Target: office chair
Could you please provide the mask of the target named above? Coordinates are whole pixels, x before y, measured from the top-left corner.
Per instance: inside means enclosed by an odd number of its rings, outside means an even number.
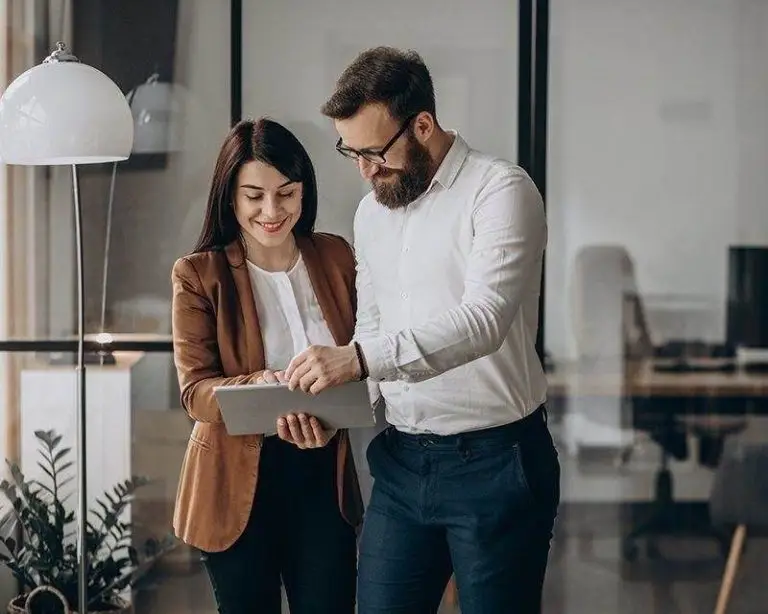
[[[583,247],[576,256],[574,295],[575,329],[580,357],[588,372],[603,374],[606,369],[615,371],[616,390],[614,395],[592,398],[587,394],[579,398],[578,386],[573,392],[572,406],[581,410],[592,422],[591,429],[612,432],[618,450],[615,465],[626,465],[645,438],[660,446],[661,460],[656,472],[652,510],[648,517],[630,531],[623,541],[623,557],[633,561],[638,555],[638,539],[647,538],[647,554],[652,557],[660,555],[653,536],[663,534],[679,534],[688,529],[699,535],[713,535],[722,548],[727,548],[721,534],[707,524],[695,523],[688,519],[680,519],[680,510],[675,505],[670,462],[672,458],[682,460],[688,457],[688,439],[691,434],[715,448],[730,434],[742,429],[745,423],[742,417],[711,417],[713,407],[706,405],[723,401],[665,398],[627,396],[625,383],[633,377],[633,370],[655,357],[656,351],[647,321],[646,312],[636,279],[633,260],[625,247],[618,245],[593,245]],[[622,427],[617,419],[625,412],[631,416],[631,429]],[[590,434],[586,433],[580,442],[588,443]],[[710,454],[716,462],[717,454]],[[712,465],[712,459],[703,464]]]
[[[653,498],[650,513],[624,536],[622,544],[622,557],[628,561],[634,561],[639,554],[638,541],[645,538],[646,553],[649,558],[658,558],[660,554],[655,538],[664,535],[691,535],[714,538],[724,556],[728,550],[728,540],[724,533],[712,525],[707,517],[685,515],[675,501],[674,488],[670,463],[673,458],[680,460],[687,458],[690,452],[688,448],[688,435],[697,434],[688,424],[704,424],[693,421],[687,423],[684,416],[680,418],[680,414],[691,414],[694,418],[702,416],[702,399],[649,398],[635,399],[633,416],[636,427],[645,430],[661,449],[661,460],[655,476]],[[744,422],[742,416],[718,421],[705,431],[707,437],[723,439],[729,435],[743,429]],[[718,429],[716,436],[714,428]]]
[[[633,260],[624,246],[607,244],[582,246],[575,257],[571,288],[573,327],[579,364],[579,374],[567,396],[567,408],[563,421],[562,440],[570,454],[577,455],[582,448],[593,448],[615,451],[614,461],[616,465],[625,464],[631,456],[636,444],[635,432],[623,425],[626,405],[624,394],[627,360],[628,332],[625,328],[627,307],[626,296],[637,294]],[[609,393],[592,394],[590,383],[595,376],[614,389]]]

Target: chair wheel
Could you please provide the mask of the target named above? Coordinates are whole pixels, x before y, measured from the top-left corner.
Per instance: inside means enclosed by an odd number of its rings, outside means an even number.
[[[633,542],[629,541],[625,541],[622,547],[622,555],[625,560],[631,562],[636,560],[638,555],[638,549],[637,545]]]

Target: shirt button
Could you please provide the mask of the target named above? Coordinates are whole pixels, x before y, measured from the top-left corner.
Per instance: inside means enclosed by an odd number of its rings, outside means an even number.
[[[409,247],[405,246],[403,248],[403,252],[406,253],[410,252],[409,251]]]
[[[405,292],[404,291],[401,295],[402,299],[404,299],[404,300],[408,298],[408,294]]]

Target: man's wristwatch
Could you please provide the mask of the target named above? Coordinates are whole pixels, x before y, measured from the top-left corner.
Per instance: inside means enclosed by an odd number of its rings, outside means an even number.
[[[360,376],[359,381],[363,381],[369,377],[369,375],[365,360],[360,346],[358,342],[353,341],[353,343],[356,353],[360,369]]]

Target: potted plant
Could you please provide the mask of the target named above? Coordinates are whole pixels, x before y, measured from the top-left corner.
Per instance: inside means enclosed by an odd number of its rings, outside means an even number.
[[[8,567],[20,584],[21,594],[8,605],[8,613],[41,612],[122,613],[130,611],[130,606],[120,595],[138,576],[171,547],[173,540],[165,539],[162,544],[152,539],[146,544],[141,557],[131,542],[131,526],[121,518],[136,490],[147,483],[147,479],[136,477],[116,485],[98,500],[86,523],[86,540],[89,565],[87,590],[88,600],[87,609],[78,604],[78,566],[73,511],[67,511],[64,504],[72,494],[66,487],[72,482],[70,448],[61,448],[61,436],[52,431],[36,431],[35,435],[39,442],[41,459],[38,464],[47,479],[43,481],[26,479],[18,465],[9,463],[11,479],[0,482],[0,491],[11,505],[5,524],[13,525],[13,529],[0,530],[0,542],[6,549],[0,553],[0,562]],[[49,604],[51,600],[67,602],[55,607]],[[32,598],[41,603],[31,609]]]

